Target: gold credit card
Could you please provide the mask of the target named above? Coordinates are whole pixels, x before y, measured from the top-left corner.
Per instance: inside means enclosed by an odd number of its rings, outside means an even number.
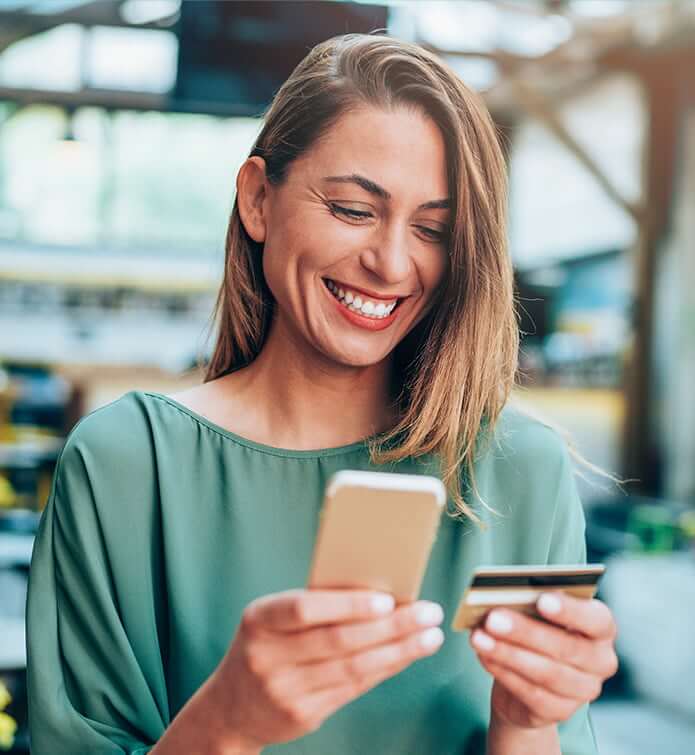
[[[460,631],[470,629],[481,623],[487,613],[495,607],[503,607],[519,611],[540,618],[534,604],[543,592],[560,590],[575,597],[590,599],[595,595],[599,579],[605,571],[605,564],[584,564],[580,565],[537,565],[483,566],[476,568],[471,581],[462,598],[451,626],[453,630]]]

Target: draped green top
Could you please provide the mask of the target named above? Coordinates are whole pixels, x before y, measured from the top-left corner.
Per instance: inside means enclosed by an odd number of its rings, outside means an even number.
[[[27,640],[29,724],[33,755],[67,755],[148,752],[178,712],[221,661],[246,605],[258,596],[305,586],[326,480],[339,469],[373,469],[365,441],[319,450],[284,450],[244,439],[159,392],[132,391],[83,417],[70,432],[60,455],[33,549],[27,601]],[[465,634],[448,628],[462,593],[476,565],[585,562],[584,516],[566,447],[555,431],[507,406],[496,427],[496,439],[476,463],[479,493],[500,515],[477,509],[490,525],[487,531],[444,514],[419,595],[443,605],[445,642],[438,652],[411,665],[330,716],[317,731],[288,743],[265,748],[264,753],[327,755],[484,755],[492,677],[480,665]],[[564,755],[593,755],[597,750],[587,704],[559,727]],[[434,457],[403,460],[385,470],[437,475]]]

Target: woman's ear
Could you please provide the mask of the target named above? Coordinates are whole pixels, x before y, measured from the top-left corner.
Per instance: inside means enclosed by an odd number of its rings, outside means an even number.
[[[266,237],[267,209],[266,203],[267,195],[267,185],[265,160],[258,156],[252,156],[244,162],[238,172],[236,181],[237,195],[237,203],[240,219],[246,231],[253,240],[260,243],[264,242]]]

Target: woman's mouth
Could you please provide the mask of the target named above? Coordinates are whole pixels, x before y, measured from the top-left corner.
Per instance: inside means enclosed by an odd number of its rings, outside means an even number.
[[[391,300],[375,299],[370,299],[363,294],[337,284],[333,281],[329,279],[323,279],[326,285],[336,299],[347,308],[366,317],[374,319],[382,319],[389,316],[400,300],[397,297]]]
[[[390,325],[395,318],[399,306],[403,299],[398,297],[390,300],[371,298],[362,293],[348,288],[329,279],[323,279],[325,286],[328,290],[344,315],[353,323],[372,330],[379,330]]]

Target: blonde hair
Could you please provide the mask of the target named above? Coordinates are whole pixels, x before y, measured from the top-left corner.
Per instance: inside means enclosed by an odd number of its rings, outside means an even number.
[[[495,125],[478,95],[469,89],[446,64],[420,46],[380,35],[346,34],[318,44],[306,55],[277,93],[264,118],[264,125],[250,153],[264,158],[269,182],[281,184],[290,163],[309,149],[348,110],[365,105],[385,108],[414,105],[437,124],[445,141],[451,215],[448,268],[436,305],[394,350],[394,388],[400,419],[394,428],[369,442],[372,463],[380,464],[436,452],[441,465],[441,475],[458,513],[482,523],[462,494],[463,477],[484,506],[475,485],[474,461],[486,428],[492,429],[511,391],[516,373],[519,335],[514,298],[513,274],[506,241],[507,172]],[[273,310],[273,298],[263,277],[260,246],[245,232],[235,200],[227,229],[224,275],[212,315],[219,325],[218,337],[203,382],[208,382],[250,363],[263,348]]]

